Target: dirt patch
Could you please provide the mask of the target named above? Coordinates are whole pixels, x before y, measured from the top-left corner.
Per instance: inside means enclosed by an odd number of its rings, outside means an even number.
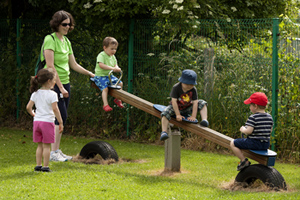
[[[144,163],[147,161],[143,160],[135,160],[123,158],[119,158],[119,161],[117,161],[113,159],[109,159],[105,160],[98,154],[93,158],[88,159],[84,158],[78,154],[79,155],[74,156],[72,160],[74,162],[78,162],[86,164],[93,164],[108,165],[118,163],[118,164],[130,162],[137,163]]]
[[[291,192],[293,191],[287,190],[275,190],[271,188],[266,185],[261,181],[259,180],[255,181],[252,185],[249,185],[246,183],[235,182],[233,179],[233,181],[225,183],[222,184],[221,188],[226,190],[235,191],[255,192]]]
[[[151,171],[147,171],[147,174],[153,176],[158,176],[171,177],[175,177],[177,175],[184,173],[189,173],[186,171],[182,170],[178,172],[176,172],[169,170],[153,170]]]

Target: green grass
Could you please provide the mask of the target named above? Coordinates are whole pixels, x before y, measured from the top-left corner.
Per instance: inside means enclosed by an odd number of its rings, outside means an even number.
[[[128,162],[122,162],[109,165],[103,165],[95,164],[91,165],[75,162],[50,162],[51,173],[44,173],[34,172],[36,144],[32,142],[32,132],[5,128],[0,128],[0,199],[123,199],[222,199],[298,199],[300,186],[300,165],[276,163],[275,167],[284,177],[288,185],[288,191],[279,192],[248,190],[231,191],[223,188],[232,184],[237,174],[236,167],[238,159],[233,156],[186,150],[181,150],[181,173],[165,176],[160,175],[164,169],[164,146],[148,145],[116,140],[108,141],[115,149],[122,160],[132,160]],[[63,136],[61,145],[64,152],[71,155],[77,155],[85,144],[96,139],[76,138],[69,136]]]

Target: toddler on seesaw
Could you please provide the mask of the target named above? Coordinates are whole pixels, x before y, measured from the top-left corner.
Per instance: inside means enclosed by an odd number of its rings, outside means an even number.
[[[180,81],[174,85],[171,91],[171,102],[161,114],[162,118],[161,122],[162,124],[162,130],[160,140],[162,141],[168,139],[169,137],[167,133],[168,124],[172,116],[176,115],[176,120],[182,122],[183,116],[187,116],[191,114],[191,116],[187,118],[190,121],[195,121],[197,116],[197,112],[199,109],[202,120],[199,124],[205,127],[208,127],[209,123],[207,120],[207,102],[203,100],[198,100],[197,90],[195,86],[197,83],[197,74],[192,70],[183,70],[181,76],[178,80]]]
[[[250,104],[250,110],[253,114],[247,120],[245,125],[240,128],[241,133],[247,135],[247,138],[241,138],[232,140],[230,144],[232,150],[235,155],[240,159],[240,163],[237,167],[238,172],[251,164],[248,160],[244,155],[241,149],[264,150],[268,150],[270,143],[270,135],[272,130],[273,124],[273,120],[271,115],[265,112],[266,106],[268,102],[267,96],[263,93],[257,92],[253,94],[248,99],[243,102],[246,104]]]
[[[103,41],[103,50],[102,52],[98,54],[97,59],[95,70],[95,74],[94,81],[95,83],[102,92],[103,108],[106,112],[112,111],[113,109],[109,106],[107,98],[108,94],[108,86],[110,85],[110,81],[108,76],[110,71],[113,70],[113,72],[121,72],[121,68],[117,65],[117,60],[114,54],[116,53],[118,45],[118,43],[116,39],[112,37],[106,37]],[[118,99],[114,99],[114,101],[117,105],[118,107],[123,108],[124,108],[122,101]],[[113,85],[117,83],[118,82],[118,78],[113,75],[111,75],[111,81]],[[123,84],[121,80],[118,85],[122,88]]]

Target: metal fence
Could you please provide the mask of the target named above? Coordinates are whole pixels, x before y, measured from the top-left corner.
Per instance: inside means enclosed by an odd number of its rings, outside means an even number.
[[[198,75],[198,96],[208,102],[209,120],[211,128],[235,138],[239,137],[239,128],[251,113],[243,101],[254,92],[259,91],[266,93],[270,102],[267,111],[271,113],[277,124],[274,130],[272,140],[272,148],[276,149],[282,158],[287,157],[295,160],[299,159],[299,106],[299,87],[300,83],[298,66],[299,60],[299,28],[295,22],[276,19],[235,20],[153,20],[132,20],[128,34],[129,45],[117,52],[117,58],[125,58],[120,61],[124,72],[124,89],[142,98],[154,103],[166,104],[170,101],[169,96],[172,87],[177,81],[183,69],[194,69]],[[48,21],[18,20],[0,20],[1,86],[1,91],[11,90],[2,95],[0,109],[4,114],[8,106],[17,113],[25,113],[24,106],[28,100],[28,90],[29,78],[33,69],[43,38],[36,36],[45,35],[50,32],[49,28],[44,28]],[[101,111],[101,95],[89,87],[89,79],[72,72],[72,97],[69,121],[72,130],[79,126],[84,130],[96,131],[96,135],[105,136],[111,127],[118,132],[127,131],[127,136],[157,138],[159,127],[159,120],[128,105],[126,110],[114,110],[113,114],[107,114]],[[81,38],[73,34],[69,36],[78,62],[93,70],[96,57],[95,53],[100,51],[99,44],[80,44]]]
[[[267,110],[274,118],[275,124],[272,136],[272,148],[278,151],[281,158],[299,159],[299,121],[299,70],[298,66],[299,60],[299,38],[299,29],[297,24],[289,20],[271,19],[256,19],[254,20],[176,20],[172,21],[166,20],[136,20],[132,30],[134,46],[133,51],[133,93],[154,103],[166,104],[170,101],[169,96],[172,85],[176,83],[182,70],[187,68],[195,70],[198,75],[198,83],[197,87],[199,98],[207,99],[208,105],[210,127],[234,138],[240,137],[239,129],[250,114],[249,108],[242,102],[254,92],[260,91],[266,93],[270,103]]]

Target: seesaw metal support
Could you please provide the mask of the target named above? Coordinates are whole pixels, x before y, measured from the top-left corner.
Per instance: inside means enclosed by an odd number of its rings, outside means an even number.
[[[168,127],[168,133],[169,137],[165,142],[165,167],[164,171],[180,172],[180,167],[181,167],[180,163],[181,153],[181,134],[179,130],[172,130],[170,124]]]

